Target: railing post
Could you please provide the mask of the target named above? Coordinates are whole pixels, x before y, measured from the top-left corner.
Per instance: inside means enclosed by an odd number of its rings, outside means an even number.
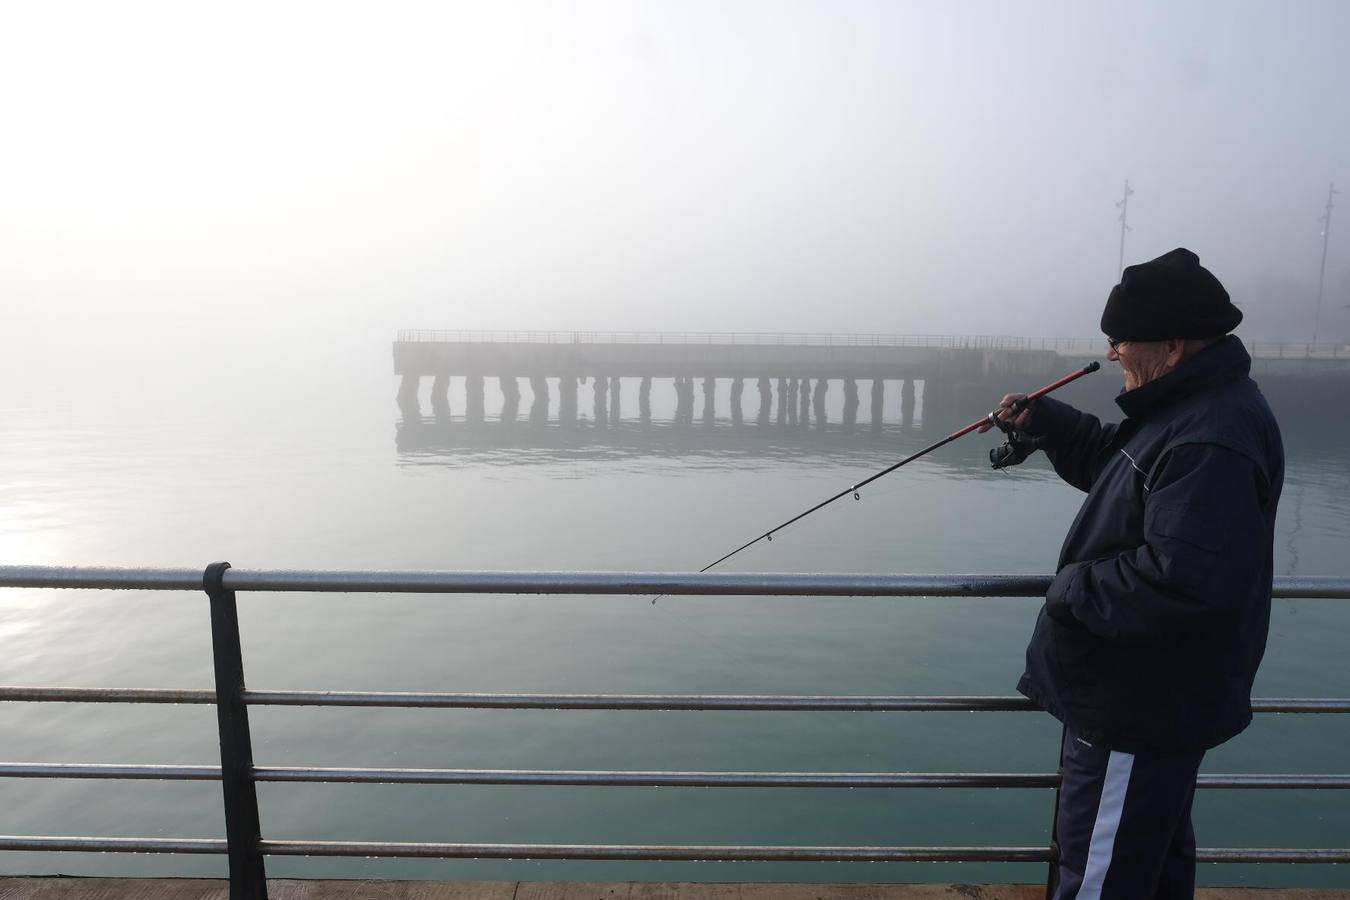
[[[231,567],[228,562],[216,562],[206,568],[203,580],[204,589],[209,597],[216,698],[221,756],[221,770],[229,864],[229,900],[267,900],[264,860],[259,847],[261,835],[247,707],[243,699],[244,682],[241,644],[235,593],[223,587],[224,572]]]
[[[1067,724],[1062,728],[1059,746],[1057,773],[1059,777],[1054,794],[1050,840],[1050,858],[1048,866],[1046,884],[1046,900],[1052,900],[1059,884],[1059,861],[1060,851],[1058,839],[1058,814],[1062,787],[1064,756],[1064,747],[1067,740]]]

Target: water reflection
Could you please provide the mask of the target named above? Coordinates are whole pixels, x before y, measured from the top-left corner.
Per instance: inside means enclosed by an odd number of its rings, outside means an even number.
[[[470,456],[504,465],[552,459],[707,456],[732,462],[765,458],[856,457],[893,457],[896,453],[919,447],[942,436],[937,428],[925,429],[922,421],[858,425],[855,421],[829,422],[822,417],[780,426],[769,420],[709,423],[688,413],[693,404],[682,404],[675,419],[615,424],[585,419],[572,423],[547,421],[542,414],[532,414],[528,420],[506,419],[474,422],[465,418],[433,417],[404,418],[395,425],[396,448],[406,461],[450,461]],[[519,455],[483,451],[522,451]]]
[[[924,434],[929,442],[971,421],[916,380],[893,381],[888,399],[885,380],[868,380],[869,410],[861,416],[862,397],[858,379],[838,379],[843,390],[831,390],[831,379],[792,378],[724,379],[679,376],[663,380],[662,393],[653,404],[653,378],[581,377],[529,377],[529,415],[521,420],[522,386],[518,378],[498,378],[485,386],[483,378],[438,376],[431,380],[430,416],[424,416],[415,379],[404,379],[397,398],[401,417],[396,423],[396,448],[407,456],[448,457],[488,450],[547,451],[563,456],[682,456],[690,454],[752,456],[836,456],[842,453],[895,453],[897,439],[912,437],[915,450]],[[623,406],[625,379],[637,408]],[[505,463],[516,460],[500,454],[492,459]],[[759,396],[745,397],[747,385]]]
[[[859,423],[846,386],[842,417],[817,414],[818,385],[789,383],[782,394],[788,401],[777,410],[764,403],[754,418],[708,420],[694,414],[697,386],[690,378],[678,386],[677,404],[662,420],[617,419],[614,385],[607,380],[591,385],[607,415],[602,422],[569,409],[561,421],[548,417],[547,396],[541,390],[527,420],[512,416],[490,419],[449,416],[410,416],[396,422],[396,446],[401,463],[408,465],[510,467],[557,463],[636,461],[669,461],[701,469],[747,469],[777,462],[856,466],[863,470],[882,467],[933,443],[971,420],[937,413],[914,416],[911,397],[903,420]],[[1344,429],[1287,416],[1282,425],[1286,454],[1286,477],[1277,542],[1279,575],[1312,574],[1325,570],[1325,560],[1340,559],[1350,539],[1350,466],[1346,466]],[[949,479],[1012,478],[1058,480],[1041,453],[1016,469],[991,472],[986,453],[1001,442],[1001,435],[971,436],[924,459]],[[519,397],[506,397],[504,412],[519,405]]]
[[[863,469],[887,465],[930,444],[972,421],[996,388],[985,385],[951,398],[906,380],[898,391],[884,392],[877,381],[870,386],[870,409],[864,413],[858,383],[844,379],[841,391],[824,379],[734,379],[720,388],[716,379],[671,378],[653,404],[652,379],[621,379],[602,377],[567,379],[529,378],[529,416],[521,417],[522,391],[516,379],[500,379],[500,393],[489,396],[488,408],[499,411],[485,416],[482,380],[467,381],[451,403],[449,379],[435,379],[430,395],[432,416],[423,416],[415,391],[400,391],[395,442],[401,464],[414,465],[483,466],[497,468],[551,463],[676,461],[702,469],[746,469],[775,461],[858,466]],[[1345,406],[1343,396],[1334,403],[1309,403],[1307,389],[1295,393],[1272,391],[1270,399],[1283,430],[1287,465],[1278,539],[1280,575],[1313,574],[1350,545],[1350,470],[1345,461],[1345,447],[1350,438],[1350,415],[1327,414],[1328,406]],[[948,478],[1056,478],[1041,453],[1019,468],[991,474],[986,456],[1002,439],[994,434],[972,437],[925,458]],[[1110,422],[1121,418],[1113,400],[1120,386],[1109,378],[1071,386],[1062,393],[1065,400]]]

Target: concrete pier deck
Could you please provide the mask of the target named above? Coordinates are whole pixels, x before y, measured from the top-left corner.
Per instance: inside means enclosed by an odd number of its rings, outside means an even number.
[[[269,881],[270,900],[943,900],[1043,900],[1044,885],[997,885],[751,884],[715,884],[659,882],[459,882],[323,880],[282,880]],[[228,884],[222,880],[55,877],[0,877],[0,900],[228,900]],[[1347,900],[1350,890],[1209,888],[1197,890],[1197,900]]]

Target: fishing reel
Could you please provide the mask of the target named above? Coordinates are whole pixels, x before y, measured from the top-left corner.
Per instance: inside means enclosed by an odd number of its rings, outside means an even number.
[[[1003,446],[990,449],[989,456],[992,468],[997,470],[1021,464],[1045,443],[1045,438],[1038,438],[1017,430],[1011,421],[1004,420],[995,411],[988,414],[988,420],[1007,436],[1007,441]],[[1025,407],[1014,407],[1014,417]]]

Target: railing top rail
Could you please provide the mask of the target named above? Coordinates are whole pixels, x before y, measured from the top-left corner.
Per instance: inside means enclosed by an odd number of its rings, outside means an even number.
[[[1046,862],[1054,858],[1049,847],[942,846],[934,847],[737,845],[623,845],[440,843],[282,840],[260,840],[257,848],[266,855],[281,856],[430,858],[706,861],[1027,862]],[[226,841],[218,839],[0,835],[0,851],[122,852],[127,853],[227,853]],[[1303,849],[1242,847],[1238,848],[1201,848],[1196,851],[1197,862],[1294,863],[1350,863],[1350,848],[1317,848]]]
[[[856,574],[543,571],[539,572],[394,570],[267,570],[229,569],[224,576],[224,588],[236,591],[568,594],[629,594],[750,595],[1035,597],[1047,591],[1052,575],[958,575]],[[167,590],[202,590],[202,572],[190,569],[23,566],[0,566],[0,587]],[[1274,596],[1283,597],[1350,599],[1350,578],[1337,576],[1286,576],[1275,579]]]
[[[1008,335],[981,334],[976,335],[935,334],[791,332],[731,332],[577,331],[571,332],[521,331],[423,330],[412,329],[398,331],[398,342],[577,344],[762,345],[811,346],[882,346],[995,349],[1030,349],[1040,347],[1041,340]],[[1095,343],[1105,345],[1103,338]]]
[[[232,568],[224,573],[223,584],[226,590],[267,592],[556,594],[772,596],[1037,597],[1045,594],[1053,577],[1049,575],[970,574],[856,574],[545,571],[316,570],[260,570]],[[203,590],[203,572],[195,569],[32,566],[0,566],[0,587],[165,590]],[[1350,599],[1350,576],[1281,576],[1274,580],[1275,598]]]
[[[1040,708],[1023,696],[821,695],[637,694],[562,694],[257,690],[245,689],[240,698],[249,706],[365,707],[370,708],[668,711],[992,712],[1029,712]],[[0,702],[68,703],[191,704],[214,705],[217,699],[213,690],[2,685],[0,689]],[[1260,697],[1252,699],[1252,710],[1258,713],[1350,714],[1350,698]]]
[[[1062,775],[1056,772],[772,771],[585,770],[565,769],[480,769],[279,766],[253,766],[249,773],[256,782],[302,783],[559,786],[618,787],[802,788],[851,789],[1015,788],[1032,789],[1059,787]],[[222,772],[219,766],[204,765],[0,762],[0,778],[93,780],[220,781]],[[1350,773],[1206,773],[1198,776],[1197,787],[1206,789],[1247,790],[1350,790]]]
[[[684,345],[735,345],[873,347],[1017,350],[1046,350],[1062,353],[1105,353],[1105,336],[1040,337],[994,334],[833,333],[825,332],[752,332],[564,331],[405,329],[396,333],[398,343],[627,344]],[[1278,341],[1246,341],[1247,348],[1254,356],[1298,358],[1350,358],[1350,344],[1343,341]]]

